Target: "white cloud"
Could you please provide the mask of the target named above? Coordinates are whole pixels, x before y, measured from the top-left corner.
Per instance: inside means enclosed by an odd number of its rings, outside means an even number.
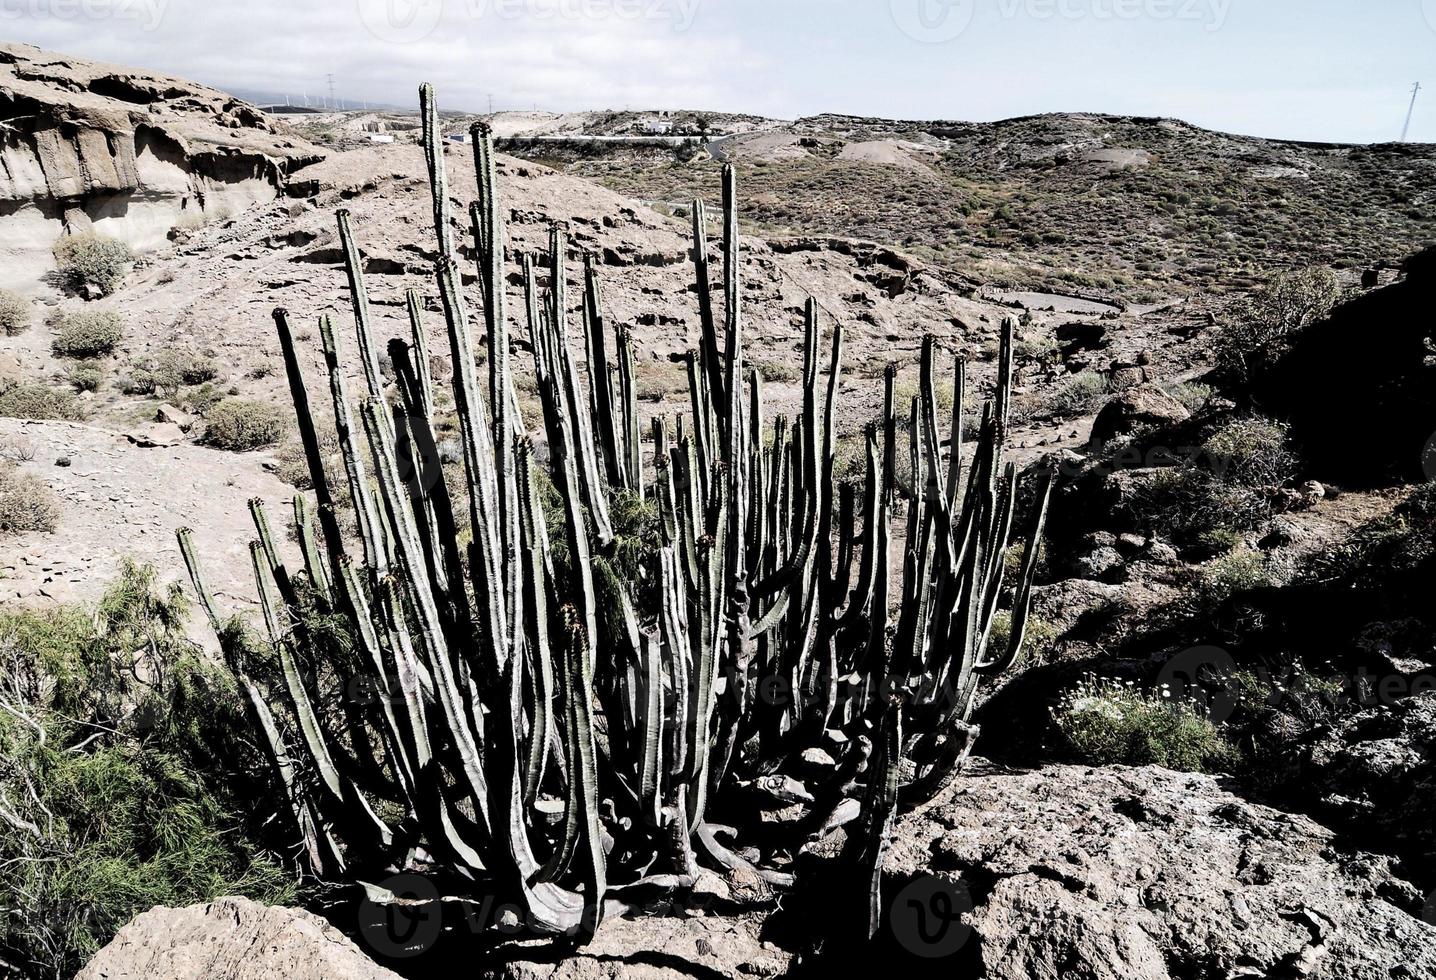
[[[735,37],[706,34],[696,29],[704,0],[342,0],[300,5],[288,0],[253,0],[244,4],[193,0],[0,0],[0,14],[12,15],[5,32],[42,47],[159,70],[222,86],[321,97],[331,72],[341,98],[413,104],[419,81],[434,81],[444,104],[458,108],[483,108],[491,93],[499,106],[533,105],[557,109],[625,105],[710,106],[724,98],[718,70],[756,65]],[[56,16],[48,4],[65,2],[147,3],[165,5],[157,24],[141,18]]]

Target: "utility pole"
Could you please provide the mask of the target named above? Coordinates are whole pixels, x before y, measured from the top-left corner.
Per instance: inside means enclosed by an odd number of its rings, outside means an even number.
[[[1418,94],[1421,89],[1421,84],[1418,80],[1413,86],[1411,102],[1406,119],[1401,138],[1402,143],[1406,142],[1414,112],[1414,108]]]
[[[334,75],[330,72],[327,76],[329,98],[329,109],[335,109],[338,107],[335,98]]]
[[[488,94],[488,113],[491,117],[494,113],[494,99],[492,94]]]

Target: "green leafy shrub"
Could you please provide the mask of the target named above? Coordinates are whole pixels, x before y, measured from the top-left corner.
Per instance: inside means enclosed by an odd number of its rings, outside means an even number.
[[[1287,576],[1263,553],[1247,549],[1238,549],[1209,561],[1199,570],[1194,592],[1198,605],[1204,608],[1216,608],[1238,594],[1258,589],[1274,587],[1283,584]]]
[[[1281,486],[1297,473],[1298,459],[1287,448],[1288,433],[1286,427],[1276,422],[1259,417],[1248,417],[1229,422],[1216,431],[1205,443],[1203,449],[1206,462],[1226,480],[1247,487]]]
[[[16,336],[28,330],[33,320],[33,308],[29,301],[11,291],[0,289],[0,333],[6,336]]]
[[[894,401],[895,411],[900,425],[905,424],[908,419],[912,399],[920,396],[920,381],[915,378],[897,381],[894,386]],[[934,379],[934,391],[939,424],[945,434],[950,423],[950,415],[955,397],[955,389],[951,380],[945,381]]]
[[[1020,333],[1014,349],[1015,358],[1021,362],[1035,362],[1045,365],[1055,364],[1061,357],[1060,347],[1054,334],[1050,330],[1027,329]]]
[[[1236,760],[1236,751],[1206,714],[1199,700],[1178,701],[1166,687],[1152,693],[1132,683],[1088,675],[1073,689],[1063,694],[1052,711],[1053,721],[1070,754],[1091,765],[1156,765],[1180,771],[1211,772],[1229,768]]]
[[[1053,414],[1070,416],[1086,414],[1096,409],[1110,391],[1110,385],[1107,378],[1098,371],[1083,371],[1064,380],[1059,388],[1051,397],[1049,405]]]
[[[94,392],[99,388],[103,380],[103,373],[97,365],[88,362],[71,366],[66,372],[66,379],[77,392]]]
[[[52,388],[44,383],[13,381],[0,381],[0,417],[39,420],[78,420],[84,417],[83,409],[72,391]]]
[[[0,461],[0,534],[31,531],[54,531],[58,525],[60,507],[55,493],[45,482],[33,474],[22,471],[12,463]]]
[[[55,323],[55,335],[52,341],[52,352],[58,357],[81,359],[94,358],[112,353],[124,337],[125,325],[123,318],[113,311],[72,311],[62,315]]]
[[[1131,497],[1123,506],[1135,523],[1183,548],[1202,546],[1204,551],[1221,549],[1212,547],[1221,535],[1232,537],[1254,529],[1269,518],[1271,511],[1268,499],[1253,489],[1227,482],[1197,466],[1181,466],[1162,469],[1136,484]]]
[[[219,367],[214,358],[193,352],[166,351],[157,356],[140,359],[130,366],[120,387],[126,394],[145,395],[160,393],[171,395],[183,387],[201,385],[215,380],[219,375]]]
[[[184,390],[177,399],[180,407],[193,415],[206,416],[216,406],[227,398],[233,396],[236,392],[232,390],[228,394],[213,383],[207,382],[196,387]]]
[[[133,254],[129,246],[118,240],[94,233],[79,233],[65,236],[55,243],[53,250],[58,270],[65,286],[76,293],[91,286],[102,295],[110,295],[121,283],[133,259]]]
[[[765,360],[756,362],[752,365],[758,372],[765,383],[792,383],[800,381],[800,373],[797,367],[786,361]]]
[[[1191,413],[1195,414],[1206,408],[1215,393],[1211,386],[1200,382],[1182,382],[1165,386],[1166,393],[1180,403]]]
[[[205,416],[204,442],[217,448],[238,452],[251,451],[278,442],[285,432],[285,418],[277,408],[267,403],[241,398],[227,398],[214,405]]]
[[[1342,290],[1334,275],[1327,269],[1315,268],[1280,276],[1256,293],[1234,314],[1234,318],[1219,334],[1214,345],[1218,364],[1236,383],[1245,383],[1254,375],[1273,363],[1288,349],[1295,336],[1312,324],[1326,317],[1341,299]]]
[[[1052,624],[1034,615],[1029,615],[1023,644],[1024,656],[1028,664],[1040,664],[1048,660],[1060,635],[1058,629]],[[1011,611],[1001,609],[994,616],[988,643],[989,654],[1007,649],[1010,643],[1012,622]]]
[[[253,753],[234,683],[184,638],[185,604],[177,589],[158,590],[153,571],[128,565],[93,613],[75,608],[0,613],[0,678],[9,710],[0,712],[0,794],[6,831],[0,834],[0,893],[6,896],[6,914],[0,918],[0,959],[35,977],[69,977],[132,916],[155,905],[185,906],[233,893],[276,904],[294,900],[289,872],[257,842],[257,829],[234,815],[256,799],[257,785],[243,775],[264,764]]]
[[[1306,770],[1313,738],[1334,725],[1351,706],[1344,680],[1316,675],[1295,661],[1277,666],[1237,671],[1220,681],[1235,709],[1225,727],[1245,757],[1245,775],[1257,785],[1269,788],[1298,777]]]

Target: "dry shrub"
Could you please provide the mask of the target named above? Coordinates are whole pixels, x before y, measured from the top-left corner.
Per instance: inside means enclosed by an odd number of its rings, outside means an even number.
[[[238,452],[252,451],[278,442],[285,432],[285,418],[276,407],[267,403],[239,398],[228,398],[213,406],[205,416],[206,428],[203,442],[217,448]]]
[[[112,294],[122,281],[133,259],[133,254],[129,246],[118,240],[94,233],[79,233],[64,236],[54,244],[53,251],[61,278],[65,286],[74,292],[79,292],[90,285],[103,296]]]
[[[59,505],[57,496],[44,481],[8,462],[0,462],[0,533],[15,533],[31,531],[55,531],[59,520]]]

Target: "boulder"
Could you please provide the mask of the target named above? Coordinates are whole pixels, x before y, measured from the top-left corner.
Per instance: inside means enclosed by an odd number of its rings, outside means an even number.
[[[161,423],[169,423],[186,433],[192,428],[196,420],[193,415],[168,403],[163,403],[156,409],[155,421]]]
[[[1081,578],[1113,583],[1122,581],[1125,577],[1124,560],[1122,553],[1116,547],[1101,547],[1075,559],[1073,564]]]
[[[1414,887],[1393,875],[1389,859],[1339,850],[1335,834],[1310,820],[1247,802],[1225,791],[1214,777],[1149,768],[1055,766],[1024,774],[999,771],[975,761],[972,771],[931,802],[898,819],[886,868],[885,897],[947,889],[944,906],[965,909],[967,955],[976,958],[975,974],[1001,980],[1080,977],[1086,980],[1171,980],[1175,978],[1298,977],[1367,980],[1436,976],[1436,928],[1416,918],[1422,900]]]
[[[1125,591],[1122,586],[1078,578],[1072,578],[1048,585],[1035,586],[1032,591],[1032,611],[1038,618],[1051,625],[1061,633],[1065,633],[1080,622],[1087,614],[1116,607],[1123,601]]]
[[[1058,325],[1055,330],[1055,337],[1064,358],[1071,358],[1079,352],[1099,349],[1110,344],[1106,326],[1098,322],[1086,321],[1077,321]]]
[[[1145,383],[1136,385],[1121,392],[1111,399],[1098,414],[1094,421],[1090,436],[1091,443],[1104,443],[1120,436],[1129,435],[1143,428],[1181,423],[1191,416],[1189,410],[1173,397],[1154,384]]]
[[[278,976],[291,980],[399,980],[398,975],[373,963],[351,941],[322,918],[302,910],[265,906],[244,898],[228,897],[181,909],[157,907],[139,915],[127,925],[78,973],[77,980],[269,980]]]

